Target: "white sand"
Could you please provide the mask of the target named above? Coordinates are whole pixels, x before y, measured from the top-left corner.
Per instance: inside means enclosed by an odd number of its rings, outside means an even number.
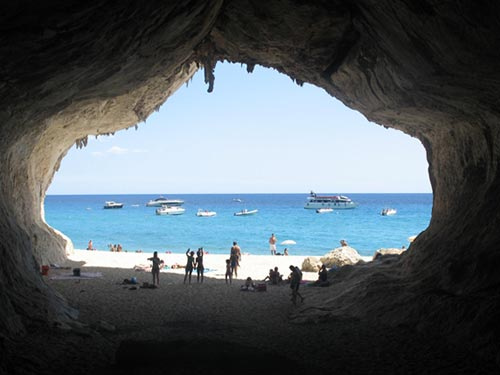
[[[75,250],[73,254],[68,255],[69,260],[77,262],[84,262],[83,267],[98,267],[128,269],[132,269],[137,265],[143,265],[147,266],[151,264],[147,259],[154,254],[146,252],[141,253],[92,251],[82,250]],[[286,277],[290,274],[289,265],[301,266],[303,261],[308,256],[282,256],[260,255],[243,254],[238,271],[238,279],[243,279],[250,277],[255,280],[261,280],[265,278],[271,268],[278,267],[280,273]],[[224,278],[226,264],[225,260],[229,258],[229,255],[208,253],[204,255],[205,276],[213,278]],[[170,267],[174,264],[186,265],[186,255],[175,253],[168,254],[159,252],[158,256]],[[317,280],[317,273],[304,272],[304,280]],[[170,269],[161,271],[164,272],[178,274],[185,274],[185,269]],[[196,269],[192,274],[196,276]]]

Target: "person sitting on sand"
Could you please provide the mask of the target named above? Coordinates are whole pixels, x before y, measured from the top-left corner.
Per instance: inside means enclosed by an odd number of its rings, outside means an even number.
[[[271,282],[272,279],[274,274],[274,270],[273,269],[269,269],[269,273],[263,280],[264,282],[268,280]]]
[[[201,277],[201,283],[203,283],[204,273],[204,269],[203,260],[204,252],[202,247],[198,249],[197,253],[197,257],[195,263],[197,271],[197,282],[199,283]]]
[[[240,290],[245,291],[254,291],[255,289],[255,285],[252,280],[251,277],[247,277],[246,281],[245,279],[245,284],[240,287]]]
[[[225,277],[226,285],[228,282],[228,278],[229,280],[229,284],[233,283],[232,282],[232,272],[231,261],[232,260],[228,259],[226,261],[226,270]]]
[[[87,250],[94,250],[93,244],[92,240],[89,240]]]
[[[185,273],[184,282],[185,283],[188,276],[189,274],[189,285],[191,282],[191,278],[192,272],[194,268],[195,259],[194,256],[195,253],[188,248],[188,249],[186,252],[187,260]]]
[[[317,286],[327,286],[329,285],[328,276],[328,272],[325,265],[323,264],[322,264],[318,272],[318,280],[314,282],[313,286],[314,285]]]
[[[284,256],[288,256],[289,254],[288,255],[288,250],[286,247],[284,250]]]
[[[153,257],[148,258],[148,260],[152,261],[152,267],[151,269],[153,277],[153,285],[159,286],[159,277],[160,269],[164,263],[158,256],[157,250],[153,253]]]
[[[348,246],[348,243],[343,239],[339,241],[341,242],[340,243],[342,247],[344,247]]]

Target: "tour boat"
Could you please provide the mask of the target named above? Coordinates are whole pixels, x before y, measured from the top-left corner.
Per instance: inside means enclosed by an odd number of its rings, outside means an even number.
[[[319,209],[323,208],[344,209],[352,209],[357,207],[358,203],[354,202],[349,198],[345,196],[341,195],[331,196],[320,196],[315,193],[311,191],[310,195],[307,199],[307,201],[304,207],[306,209]]]
[[[146,203],[146,206],[151,207],[159,207],[164,205],[171,206],[179,206],[185,203],[183,202],[185,201],[178,199],[168,199],[163,197],[159,197]]]
[[[253,215],[257,213],[258,211],[257,209],[251,210],[244,209],[238,212],[234,213],[234,216],[244,216]]]
[[[184,213],[185,211],[185,209],[181,207],[177,206],[170,206],[164,205],[160,208],[156,209],[156,214],[159,215],[180,215]]]
[[[316,213],[322,214],[325,213],[329,213],[335,211],[331,208],[318,208],[320,209],[316,209]]]
[[[216,212],[214,211],[210,211],[206,210],[198,209],[196,216],[201,217],[211,217],[216,216]]]
[[[104,209],[111,209],[122,208],[124,204],[123,203],[119,203],[112,201],[106,201],[104,207]]]
[[[397,210],[392,208],[385,208],[381,211],[381,215],[383,216],[387,216],[394,215],[397,213]]]

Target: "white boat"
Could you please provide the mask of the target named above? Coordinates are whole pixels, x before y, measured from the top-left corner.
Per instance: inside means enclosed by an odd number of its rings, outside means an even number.
[[[239,202],[239,203],[243,202],[242,199],[238,198],[233,198],[233,202]]]
[[[387,216],[394,215],[397,213],[397,210],[392,208],[385,208],[381,211],[381,215],[383,216]]]
[[[341,195],[329,196],[320,196],[315,193],[311,191],[310,195],[307,199],[307,201],[304,207],[306,209],[319,209],[323,208],[344,209],[351,209],[355,208],[359,205],[346,196]]]
[[[156,210],[156,214],[159,215],[180,215],[184,213],[185,211],[185,209],[181,207],[177,206],[171,206],[163,205],[163,206],[157,209]]]
[[[258,211],[257,209],[253,210],[250,210],[244,209],[238,212],[234,213],[234,216],[244,216],[253,215],[257,213]]]
[[[104,209],[111,209],[122,208],[124,204],[123,203],[119,203],[112,201],[106,201],[104,205]]]
[[[146,203],[146,206],[151,207],[159,207],[164,205],[171,206],[179,206],[185,203],[183,202],[185,201],[178,199],[168,199],[163,197],[159,197]]]
[[[196,216],[201,217],[211,217],[216,216],[216,212],[214,211],[210,211],[206,210],[198,209]]]
[[[316,213],[322,214],[325,213],[329,213],[335,211],[331,208],[318,208],[320,209],[316,209]]]

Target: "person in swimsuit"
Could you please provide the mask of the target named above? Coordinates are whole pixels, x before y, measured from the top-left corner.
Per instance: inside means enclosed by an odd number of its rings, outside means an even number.
[[[229,279],[229,284],[233,283],[232,282],[232,272],[231,261],[232,260],[228,259],[226,261],[226,269],[225,280],[227,285]]]
[[[203,283],[204,275],[204,270],[203,259],[204,251],[202,247],[198,249],[195,263],[197,271],[197,282],[199,283],[201,279],[201,283]]]
[[[194,255],[195,253],[188,248],[188,250],[186,252],[187,260],[185,272],[184,283],[186,283],[186,280],[189,275],[189,285],[191,282],[191,278],[192,272],[194,268],[195,259]]]
[[[153,253],[153,257],[148,258],[148,260],[152,261],[152,267],[153,285],[159,286],[159,275],[160,269],[164,262],[158,256],[157,250]]]

